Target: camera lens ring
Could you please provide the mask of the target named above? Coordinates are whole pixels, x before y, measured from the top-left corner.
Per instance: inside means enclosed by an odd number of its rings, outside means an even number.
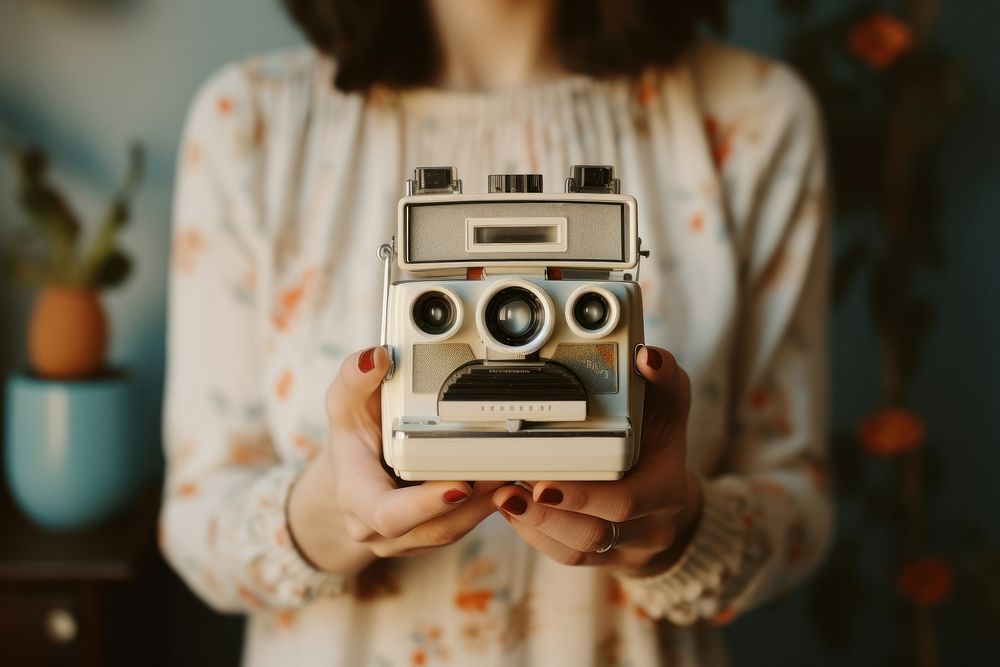
[[[463,311],[462,302],[451,290],[438,286],[434,286],[423,290],[414,295],[411,303],[410,312],[411,324],[422,337],[429,340],[443,340],[451,337],[461,328],[463,320]]]
[[[527,280],[507,279],[498,281],[487,289],[477,303],[476,322],[481,338],[489,349],[502,353],[531,354],[541,349],[553,334],[555,321],[555,307],[551,296],[538,285]],[[512,323],[510,327],[503,325],[504,321]]]
[[[583,285],[572,292],[567,300],[565,310],[565,316],[567,324],[574,334],[584,339],[596,339],[605,337],[613,332],[618,326],[620,319],[620,304],[618,298],[608,289],[592,285]],[[587,297],[593,297],[595,302],[600,303],[604,310],[602,316],[595,322],[587,320],[584,316],[586,301]],[[594,313],[592,308],[589,313]]]

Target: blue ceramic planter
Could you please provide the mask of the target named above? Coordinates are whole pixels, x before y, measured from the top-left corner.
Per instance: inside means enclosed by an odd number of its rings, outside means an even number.
[[[5,466],[8,485],[15,499],[25,513],[41,526],[57,529],[82,528],[110,517],[129,503],[142,480],[142,464],[137,436],[140,432],[136,408],[130,395],[131,381],[126,377],[67,382],[43,380],[24,375],[14,375],[7,380]]]

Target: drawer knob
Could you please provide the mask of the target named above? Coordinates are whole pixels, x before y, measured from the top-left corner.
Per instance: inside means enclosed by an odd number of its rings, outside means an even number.
[[[77,638],[79,631],[78,623],[74,615],[66,609],[60,608],[56,608],[49,611],[46,615],[44,622],[47,635],[53,642],[61,644],[69,643],[73,641]]]

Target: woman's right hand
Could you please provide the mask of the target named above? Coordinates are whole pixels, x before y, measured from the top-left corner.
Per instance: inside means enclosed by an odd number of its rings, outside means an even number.
[[[325,395],[330,439],[291,491],[288,508],[290,530],[303,556],[321,570],[353,576],[377,557],[413,556],[458,540],[497,509],[490,498],[505,482],[478,482],[474,488],[467,482],[434,481],[400,488],[382,465],[381,409],[380,386],[389,365],[389,352],[379,346],[349,356]]]

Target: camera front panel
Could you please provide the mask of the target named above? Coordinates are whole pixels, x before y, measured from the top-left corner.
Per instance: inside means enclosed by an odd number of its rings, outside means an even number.
[[[430,431],[456,427],[439,416],[441,387],[461,368],[477,361],[523,359],[523,354],[501,354],[484,340],[484,327],[476,312],[496,315],[499,310],[485,307],[504,285],[528,283],[551,299],[551,308],[543,309],[551,329],[537,353],[537,359],[555,361],[579,378],[586,391],[586,411],[570,421],[550,421],[551,400],[524,401],[525,396],[511,395],[510,407],[533,410],[538,424],[581,432],[577,447],[589,447],[597,452],[588,464],[606,471],[572,471],[573,463],[584,459],[581,449],[560,450],[562,455],[548,457],[553,470],[537,470],[552,479],[615,479],[631,466],[637,454],[639,421],[632,417],[641,414],[644,383],[634,370],[633,349],[643,341],[640,292],[637,283],[622,281],[545,280],[534,276],[505,276],[480,280],[423,280],[395,283],[390,290],[388,342],[394,353],[395,369],[392,378],[383,384],[383,426],[386,460],[406,479],[448,479],[450,465],[477,475],[476,479],[505,479],[523,466],[510,465],[518,446],[528,446],[529,440],[516,443],[508,438],[492,440],[483,435],[501,428],[510,414],[493,413],[489,423],[466,424],[479,446],[454,444],[453,448],[434,443],[452,455],[436,458],[436,471],[408,470],[399,462],[432,456],[429,442],[394,440],[393,433],[401,423]],[[513,316],[512,331],[530,331],[536,326],[517,304],[519,292],[509,289],[504,302]],[[608,442],[588,440],[583,431],[609,426],[629,428],[629,435]],[[531,453],[567,445],[550,436],[530,445]],[[499,457],[486,470],[476,469],[484,460],[484,451]],[[446,330],[422,326],[428,318],[433,324],[452,323]],[[445,302],[456,312],[439,312]],[[473,447],[464,455],[458,454],[462,447]],[[540,441],[554,440],[539,450]],[[546,460],[532,454],[532,461]],[[475,466],[461,461],[480,461]]]
[[[587,415],[594,418],[628,415],[629,380],[634,374],[632,351],[642,340],[641,306],[637,284],[623,281],[587,282],[504,277],[484,280],[413,281],[394,284],[390,292],[388,342],[394,351],[395,369],[393,378],[385,384],[390,405],[397,406],[396,415],[419,418],[438,418],[438,393],[443,383],[457,369],[471,361],[488,359],[496,361],[523,358],[523,353],[505,353],[492,342],[489,347],[483,338],[503,333],[498,312],[505,307],[514,314],[510,331],[514,334],[552,328],[544,343],[536,351],[539,358],[558,362],[574,372],[586,388],[588,397]],[[615,304],[617,323],[597,336],[591,335],[572,319],[572,305],[592,293]],[[540,309],[547,321],[541,323],[522,312],[520,296],[514,289],[508,292],[511,301],[490,304],[490,297],[497,294],[496,287],[513,283],[531,283],[552,298],[551,309]],[[444,333],[422,329],[413,315],[425,306],[428,293],[453,296],[459,311],[450,316],[454,325]],[[477,311],[496,327],[484,337],[482,319],[477,325]],[[605,306],[605,313],[599,312],[587,322],[591,325],[610,316],[611,306]]]

